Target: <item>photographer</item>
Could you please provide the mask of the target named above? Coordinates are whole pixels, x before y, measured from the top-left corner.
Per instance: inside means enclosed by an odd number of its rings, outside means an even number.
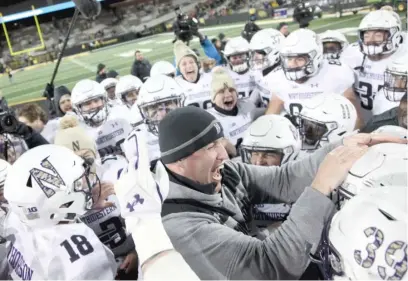
[[[24,123],[17,120],[13,111],[9,108],[7,102],[3,96],[0,100],[0,135],[6,134],[10,134],[23,139],[27,145],[28,148],[30,149],[41,145],[48,144],[48,141],[32,128]]]
[[[301,1],[297,3],[295,8],[294,10],[293,17],[299,24],[299,28],[307,28],[312,20],[313,20],[313,11],[312,7],[310,7],[309,3]]]
[[[215,60],[217,65],[222,65],[222,57],[219,53],[216,48],[210,40],[206,36],[199,32],[198,27],[198,22],[196,18],[192,18],[186,15],[181,12],[180,8],[176,8],[175,11],[177,15],[176,21],[173,24],[173,29],[176,37],[173,43],[178,39],[182,41],[187,45],[189,45],[189,43],[193,38],[195,36],[199,38],[200,42],[205,54],[207,57]]]

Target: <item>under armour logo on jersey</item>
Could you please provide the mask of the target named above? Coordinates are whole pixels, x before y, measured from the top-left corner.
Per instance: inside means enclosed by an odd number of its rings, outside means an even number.
[[[127,206],[128,210],[129,208],[129,212],[133,212],[135,207],[138,203],[142,204],[144,203],[144,199],[140,197],[139,193],[138,195],[137,193],[134,197],[135,200],[131,203],[128,203]]]
[[[217,134],[219,134],[221,133],[221,127],[219,123],[215,123],[214,126],[215,130],[216,128]]]
[[[317,87],[318,87],[318,86],[317,82],[316,84],[312,84],[310,85],[312,88]]]

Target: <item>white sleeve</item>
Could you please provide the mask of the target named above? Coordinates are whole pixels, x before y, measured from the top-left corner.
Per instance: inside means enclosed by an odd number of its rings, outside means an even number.
[[[142,268],[144,280],[174,280],[178,279],[185,280],[200,280],[192,270],[179,253],[176,252],[164,228],[160,217],[156,218],[152,217],[153,218],[145,219],[141,219],[129,217],[125,219],[128,230],[130,231],[135,242],[136,248]]]
[[[158,257],[150,264],[143,270],[143,279],[147,280],[200,280],[198,277],[185,261],[182,256],[178,252],[174,251],[169,251]]]

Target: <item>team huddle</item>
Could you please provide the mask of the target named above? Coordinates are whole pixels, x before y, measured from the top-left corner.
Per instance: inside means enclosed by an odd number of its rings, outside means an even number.
[[[49,144],[30,149],[8,161],[0,160],[0,183],[4,188],[0,221],[0,279],[26,280],[43,279],[105,279],[143,279],[141,267],[149,257],[139,252],[138,244],[146,243],[135,239],[130,221],[124,216],[145,200],[141,197],[128,198],[129,193],[117,192],[115,185],[129,179],[128,175],[135,169],[139,178],[130,179],[155,186],[164,180],[158,169],[164,169],[159,159],[166,156],[159,143],[159,123],[168,113],[183,107],[194,106],[205,110],[217,119],[224,134],[222,144],[232,161],[261,166],[279,166],[308,157],[320,149],[366,128],[375,117],[405,105],[405,111],[397,114],[398,124],[377,127],[372,134],[386,133],[407,139],[406,105],[408,72],[408,41],[398,14],[388,10],[370,11],[362,20],[358,29],[358,42],[350,44],[341,32],[328,30],[319,35],[309,29],[298,29],[284,37],[279,31],[270,28],[257,31],[249,42],[241,36],[229,39],[223,51],[227,64],[217,66],[209,72],[201,71],[198,55],[180,40],[174,44],[175,65],[165,61],[155,62],[150,77],[144,82],[132,75],[105,79],[100,83],[87,79],[77,82],[71,93],[72,110],[51,123],[58,128],[46,131]],[[406,234],[407,145],[391,143],[379,145],[368,151],[353,167],[347,180],[331,196],[340,210],[324,233],[321,253],[336,253],[336,257],[320,255],[319,260],[326,279],[340,274],[352,279],[406,279],[408,249]],[[266,221],[281,225],[291,212],[291,204],[277,202],[273,204],[254,205],[254,219],[262,231],[267,231]],[[367,254],[355,250],[352,242],[362,238],[355,225],[365,229],[366,237],[372,236],[372,243],[367,246]],[[386,265],[376,263],[375,254],[385,256]],[[371,187],[378,187],[373,182],[381,182],[381,189],[368,192]],[[354,256],[361,266],[346,261]],[[391,224],[393,220],[405,220],[405,224]],[[162,204],[169,191],[159,195]],[[374,220],[382,229],[372,227]],[[388,209],[382,216],[378,209]]]

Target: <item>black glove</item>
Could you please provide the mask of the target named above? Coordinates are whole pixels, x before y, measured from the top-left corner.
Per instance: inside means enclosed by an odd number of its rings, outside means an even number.
[[[47,83],[46,87],[43,93],[43,97],[44,97],[50,100],[54,98],[54,85],[49,83]]]

